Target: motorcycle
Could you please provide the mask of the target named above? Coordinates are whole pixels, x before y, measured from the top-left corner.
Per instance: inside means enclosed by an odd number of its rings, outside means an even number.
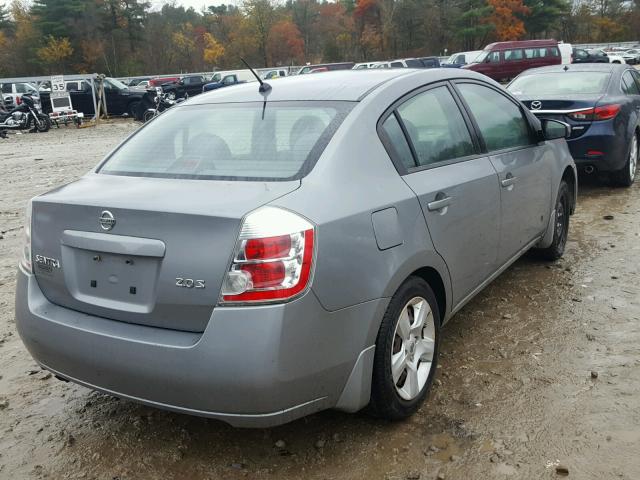
[[[46,132],[51,128],[51,123],[48,116],[39,112],[38,111],[31,96],[26,94],[21,97],[21,103],[9,111],[0,111],[0,137],[5,138],[8,130],[28,130],[31,132]]]
[[[167,109],[178,103],[180,103],[187,98],[182,98],[175,100],[169,98],[168,94],[161,93],[155,89],[148,89],[143,98],[141,104],[145,109],[142,115],[142,121],[145,123],[154,118]]]

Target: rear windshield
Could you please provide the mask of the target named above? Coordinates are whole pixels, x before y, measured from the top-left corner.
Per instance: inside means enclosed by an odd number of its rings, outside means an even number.
[[[573,72],[560,72],[544,73],[533,75],[526,75],[517,78],[506,88],[515,95],[537,96],[546,95],[579,94],[596,94],[603,93],[608,83],[611,74],[607,72],[584,72],[577,71]]]
[[[119,175],[173,178],[246,180],[289,180],[301,178],[309,172],[336,130],[355,103],[349,102],[317,102],[267,102],[199,105],[174,107],[163,113],[143,128],[114,152],[99,169],[99,173]]]

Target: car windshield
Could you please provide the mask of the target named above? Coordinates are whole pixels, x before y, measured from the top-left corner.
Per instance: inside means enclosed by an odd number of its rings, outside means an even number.
[[[607,72],[589,72],[575,71],[573,72],[558,72],[544,73],[532,75],[525,75],[517,78],[506,88],[515,95],[538,96],[545,95],[582,94],[596,94],[603,93],[608,83],[611,74]]]
[[[262,102],[184,106],[172,108],[147,125],[116,150],[99,169],[100,173],[106,174],[174,178],[248,180],[288,180],[301,178],[309,172],[336,130],[354,104],[350,102],[267,102],[265,107]]]
[[[471,63],[480,63],[484,61],[491,52],[489,51],[482,51],[477,57],[470,62]]]

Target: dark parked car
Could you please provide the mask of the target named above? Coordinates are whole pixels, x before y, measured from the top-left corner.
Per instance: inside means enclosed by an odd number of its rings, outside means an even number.
[[[567,142],[577,165],[588,173],[596,171],[609,172],[617,185],[629,186],[633,183],[636,173],[640,132],[640,73],[630,66],[613,64],[586,64],[578,65],[549,67],[527,71],[518,77],[508,86],[508,90],[520,99],[538,117],[560,120],[572,126],[572,133]]]
[[[573,51],[573,63],[610,63],[610,60],[608,56],[605,51],[594,49],[590,49],[590,50],[574,48]]]
[[[164,93],[166,93],[169,99],[174,100],[177,98],[183,98],[186,96],[193,96],[203,92],[203,86],[207,83],[202,75],[191,75],[183,77],[176,82],[170,82],[162,84],[161,87]]]
[[[498,42],[487,45],[482,53],[471,63],[460,67],[465,69],[472,70],[484,74],[497,81],[511,80],[524,71],[533,68],[561,64],[561,54],[556,40],[530,40],[528,41]]]
[[[221,88],[247,82],[244,80],[240,80],[237,74],[231,74],[223,77],[220,81],[216,82],[212,82],[205,84],[202,88],[202,92],[204,92]]]
[[[112,78],[106,78],[104,81],[104,88],[106,99],[106,104],[109,115],[122,115],[126,114],[135,118],[138,105],[145,91],[141,90],[131,90],[121,82]],[[80,81],[77,86],[72,87],[67,83],[67,89],[70,95],[72,103],[74,109],[87,115],[93,115],[95,112],[91,87],[89,81]],[[51,106],[49,92],[41,92],[42,105],[44,113],[51,113]]]
[[[440,68],[441,66],[440,61],[438,57],[433,56],[431,57],[422,57],[417,59],[422,63],[422,68]]]

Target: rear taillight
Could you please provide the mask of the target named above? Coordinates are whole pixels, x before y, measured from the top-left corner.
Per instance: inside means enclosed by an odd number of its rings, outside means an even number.
[[[607,120],[615,118],[622,107],[618,104],[612,104],[610,105],[605,105],[570,113],[567,116],[572,119],[578,121],[596,121]]]
[[[313,267],[315,231],[313,225],[306,219],[290,211],[274,207],[263,207],[249,214],[244,220],[231,264],[223,283],[221,295],[221,303],[256,303],[285,301],[297,297],[309,287]]]
[[[24,243],[20,263],[23,269],[29,273],[33,273],[32,261],[31,244],[31,232],[32,210],[32,201],[30,200],[27,205],[25,214],[24,233]]]

